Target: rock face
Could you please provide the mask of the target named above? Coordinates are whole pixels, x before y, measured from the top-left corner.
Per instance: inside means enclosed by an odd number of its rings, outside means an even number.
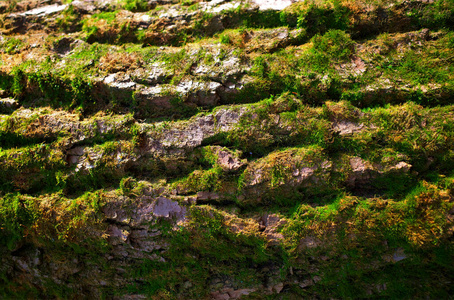
[[[296,1],[290,0],[280,0],[276,1],[264,0],[253,0],[253,4],[254,3],[258,5],[260,10],[265,10],[269,9],[276,10],[282,10],[289,6]]]
[[[177,218],[179,220],[184,220],[186,210],[178,205],[178,203],[169,199],[163,197],[159,197],[156,202],[153,208],[153,215],[154,215],[158,217],[173,218]]]
[[[278,232],[280,226],[281,228],[286,223],[285,219],[279,217],[278,215],[274,214],[266,214],[262,217],[261,221],[262,225],[264,228],[263,232],[265,235],[270,244],[274,245],[278,245],[284,238],[283,234]],[[278,292],[279,293],[281,289],[282,291],[282,286]]]
[[[14,99],[10,98],[3,98],[5,99],[0,99],[0,112],[5,113],[9,113],[15,110],[19,106],[18,102]]]
[[[351,157],[350,160],[350,164],[352,171],[351,175],[347,179],[347,184],[352,187],[357,186],[366,186],[370,183],[372,179],[376,178],[385,174],[405,174],[409,172],[411,168],[411,165],[405,162],[400,162],[395,165],[386,167],[382,165],[377,165],[373,166],[370,162],[365,161],[358,157]]]
[[[454,219],[454,110],[453,1],[365,1],[171,0],[19,0],[0,3],[0,299],[71,299],[276,299],[410,298],[447,299],[453,295],[452,278]]]

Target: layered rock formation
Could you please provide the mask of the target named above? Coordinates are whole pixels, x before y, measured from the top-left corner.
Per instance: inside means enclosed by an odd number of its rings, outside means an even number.
[[[454,174],[454,75],[454,5],[449,1],[334,1],[320,2],[287,1],[77,0],[71,1],[7,1],[0,4],[0,299],[57,298],[158,299],[449,298],[453,294]]]

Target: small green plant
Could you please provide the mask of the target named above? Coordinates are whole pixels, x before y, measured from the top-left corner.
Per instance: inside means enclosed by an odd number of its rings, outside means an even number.
[[[330,30],[323,35],[317,35],[312,38],[313,48],[313,52],[315,53],[324,55],[328,59],[340,61],[343,61],[347,59],[353,54],[354,48],[354,43],[348,34],[341,30]]]
[[[116,17],[118,13],[118,11],[114,11],[110,12],[103,12],[91,15],[93,16],[91,17],[97,20],[105,20],[109,23],[111,23],[116,20]]]
[[[61,31],[69,32],[73,31],[80,30],[81,26],[80,17],[79,13],[75,10],[73,5],[68,5],[68,7],[62,12],[61,16],[56,19],[56,21]],[[72,2],[72,0],[68,0],[67,2]]]
[[[126,178],[122,178],[119,185],[120,189],[121,190],[123,194],[128,196],[131,195],[131,194],[135,187],[136,188],[138,184],[136,180],[134,178],[130,177],[124,177]]]
[[[323,5],[311,4],[305,9],[299,13],[297,20],[297,28],[306,28],[308,35],[322,34],[331,29],[346,30],[351,26],[349,17],[350,11],[347,7],[342,5],[339,1],[335,1],[332,3],[327,3]]]
[[[220,36],[220,40],[219,40],[221,44],[230,44],[231,42],[231,40],[229,36],[225,34],[221,34]]]
[[[38,218],[38,213],[33,209],[34,205],[30,200],[17,194],[8,194],[0,198],[0,237],[1,245],[6,245],[9,250],[13,250],[16,246],[16,243],[24,238],[24,230]]]
[[[2,49],[8,54],[14,54],[19,52],[21,47],[23,43],[22,40],[17,38],[12,37],[7,39],[1,44],[1,49]]]
[[[124,8],[127,10],[135,12],[147,11],[150,8],[147,0],[126,0],[124,4]]]

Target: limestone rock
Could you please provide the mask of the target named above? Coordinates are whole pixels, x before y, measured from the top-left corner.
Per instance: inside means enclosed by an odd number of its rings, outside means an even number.
[[[284,48],[299,41],[301,36],[304,36],[305,32],[303,29],[290,30],[287,28],[278,28],[276,29],[260,30],[251,32],[251,33],[245,45],[248,51],[255,51],[272,52],[278,49]]]
[[[218,146],[211,146],[204,148],[208,151],[212,152],[216,158],[216,162],[224,171],[229,172],[234,172],[238,170],[247,164],[247,159],[241,159],[240,157],[242,153],[238,151],[232,151],[227,148]]]
[[[179,220],[183,220],[185,218],[186,214],[186,210],[185,208],[180,206],[177,202],[164,197],[159,197],[154,204],[152,214],[158,217],[171,218],[175,218]]]
[[[153,85],[166,83],[173,75],[173,72],[167,68],[164,63],[160,62],[156,62],[147,67],[144,69],[137,69],[134,73],[134,75],[141,83],[149,85]]]
[[[132,81],[129,75],[122,73],[114,73],[116,74],[111,74],[104,78],[103,83],[109,86],[110,87],[122,90],[132,90],[136,87],[136,83]]]
[[[221,197],[218,193],[206,191],[201,191],[197,193],[197,195],[196,200],[200,201],[204,201],[213,200],[215,201],[220,199]]]
[[[213,299],[220,300],[239,299],[243,296],[248,295],[256,290],[254,289],[240,289],[236,290],[232,288],[225,288],[221,290],[216,292],[212,292],[211,295]]]
[[[282,226],[287,223],[286,220],[285,220],[276,214],[266,214],[261,218],[260,222],[261,224],[264,228],[263,233],[268,241],[271,245],[277,245],[281,241],[285,238],[284,237],[282,233],[278,232],[278,229]]]
[[[333,128],[335,132],[340,133],[338,134],[342,136],[345,135],[350,135],[355,133],[360,132],[365,128],[364,124],[360,124],[347,120],[342,120],[338,121],[333,122]]]
[[[322,241],[315,237],[311,236],[304,237],[306,238],[301,239],[298,248],[298,250],[301,251],[305,249],[309,249],[316,248],[322,245]]]
[[[0,99],[0,113],[10,113],[19,107],[19,104],[17,100],[10,98],[2,98],[4,99]]]
[[[250,163],[244,172],[243,189],[244,195],[248,198],[266,196],[275,192],[275,191],[285,193],[284,191],[290,191],[296,188],[314,188],[326,183],[330,179],[333,163],[325,159],[318,150],[312,150],[295,148],[273,153],[252,163]]]
[[[260,10],[282,10],[289,6],[295,2],[299,1],[297,0],[252,0],[252,2],[258,6]]]
[[[199,106],[213,106],[219,103],[220,98],[217,94],[217,91],[223,86],[217,82],[199,82],[190,80],[186,80],[179,83],[175,88],[177,93],[183,98],[187,98],[190,103],[193,103]]]
[[[371,163],[364,160],[359,157],[352,157],[350,161],[351,168],[353,173],[349,177],[347,180],[347,184],[352,187],[354,186],[367,184],[371,179],[377,176],[376,170]]]
[[[62,11],[67,8],[67,5],[62,5],[54,4],[52,5],[44,6],[40,7],[18,14],[19,16],[23,16],[25,17],[30,16],[43,17]]]
[[[126,242],[130,234],[131,233],[126,230],[123,230],[114,225],[110,225],[107,231],[107,233],[109,236],[109,243],[113,245],[117,245]]]
[[[411,168],[411,165],[405,162],[401,161],[394,165],[384,164],[376,164],[374,165],[371,163],[358,157],[353,157],[349,159],[352,172],[347,178],[346,182],[348,187],[367,187],[371,182],[373,180],[381,176],[392,174],[404,174],[409,172]]]

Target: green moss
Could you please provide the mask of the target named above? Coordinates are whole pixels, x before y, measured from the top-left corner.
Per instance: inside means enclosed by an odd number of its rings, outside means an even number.
[[[445,28],[452,28],[454,21],[454,3],[449,0],[442,0],[426,5],[421,8],[416,7],[407,12],[407,14],[410,18],[413,23],[419,26],[423,27],[427,27],[432,29]]]
[[[441,233],[447,224],[441,212],[451,208],[452,203],[438,187],[423,182],[409,194],[405,201],[397,202],[377,198],[373,199],[344,196],[340,197],[332,204],[314,208],[307,205],[301,205],[284,229],[284,234],[287,238],[288,245],[297,261],[303,269],[307,261],[303,258],[309,255],[323,255],[327,253],[339,258],[319,263],[320,273],[324,275],[322,280],[310,289],[308,293],[316,293],[320,295],[335,295],[339,297],[353,297],[353,295],[373,295],[383,297],[413,297],[422,293],[426,295],[445,295],[436,288],[427,288],[433,284],[438,285],[441,280],[449,280],[451,266],[446,264],[454,255],[453,248],[442,241],[448,236]],[[396,251],[404,251],[405,256],[401,262],[395,262],[391,259]],[[305,248],[300,244],[301,238],[306,238],[310,241],[314,241],[315,245]],[[387,272],[377,272],[372,265],[379,262]],[[442,271],[434,278],[437,269]],[[414,283],[423,281],[422,285],[418,286]],[[379,288],[384,284],[387,288]],[[336,223],[334,228],[329,225]]]
[[[217,190],[221,181],[222,176],[223,172],[221,168],[218,166],[208,170],[196,170],[191,173],[188,177],[178,181],[176,185],[187,192],[187,193],[201,191],[210,191]]]
[[[334,1],[329,4],[319,5],[311,3],[305,8],[298,12],[297,27],[302,28],[306,28],[307,32],[311,35],[318,33],[324,33],[330,29],[347,30],[351,26],[351,22],[349,16],[351,13],[348,7],[344,6],[339,1]]]
[[[75,10],[73,5],[69,4],[67,8],[63,11],[61,15],[56,18],[56,22],[62,32],[72,32],[81,30],[83,25],[81,21],[81,17],[77,10]]]
[[[226,225],[227,218],[223,213],[207,206],[193,207],[189,208],[189,222],[185,227],[168,232],[171,243],[169,250],[164,255],[168,263],[147,262],[133,273],[133,278],[140,277],[144,280],[129,289],[134,292],[140,291],[150,295],[165,297],[177,297],[181,292],[180,286],[188,281],[192,284],[183,292],[189,298],[195,297],[202,298],[208,296],[209,292],[206,288],[206,281],[215,276],[228,276],[237,282],[241,286],[246,287],[255,281],[250,279],[254,266],[266,263],[272,259],[279,259],[279,251],[275,249],[268,249],[264,240],[260,237],[253,234],[236,233]]]
[[[124,8],[131,11],[135,12],[146,11],[150,8],[149,7],[148,1],[142,0],[125,0]]]
[[[12,54],[19,53],[21,49],[21,46],[23,46],[23,42],[21,39],[12,37],[10,38],[4,39],[0,45],[0,49],[1,49],[6,53],[11,55]]]
[[[40,216],[36,209],[32,200],[22,197],[18,194],[8,194],[0,198],[0,238],[2,245],[6,246],[10,250],[14,250],[16,247],[16,243],[22,240],[24,235],[24,230],[32,225]]]
[[[314,54],[321,53],[318,55],[323,55],[325,60],[344,61],[349,58],[353,54],[353,50],[354,43],[351,39],[350,36],[343,31],[339,30],[329,30],[323,35],[316,35],[311,39],[313,46],[312,50]]]

